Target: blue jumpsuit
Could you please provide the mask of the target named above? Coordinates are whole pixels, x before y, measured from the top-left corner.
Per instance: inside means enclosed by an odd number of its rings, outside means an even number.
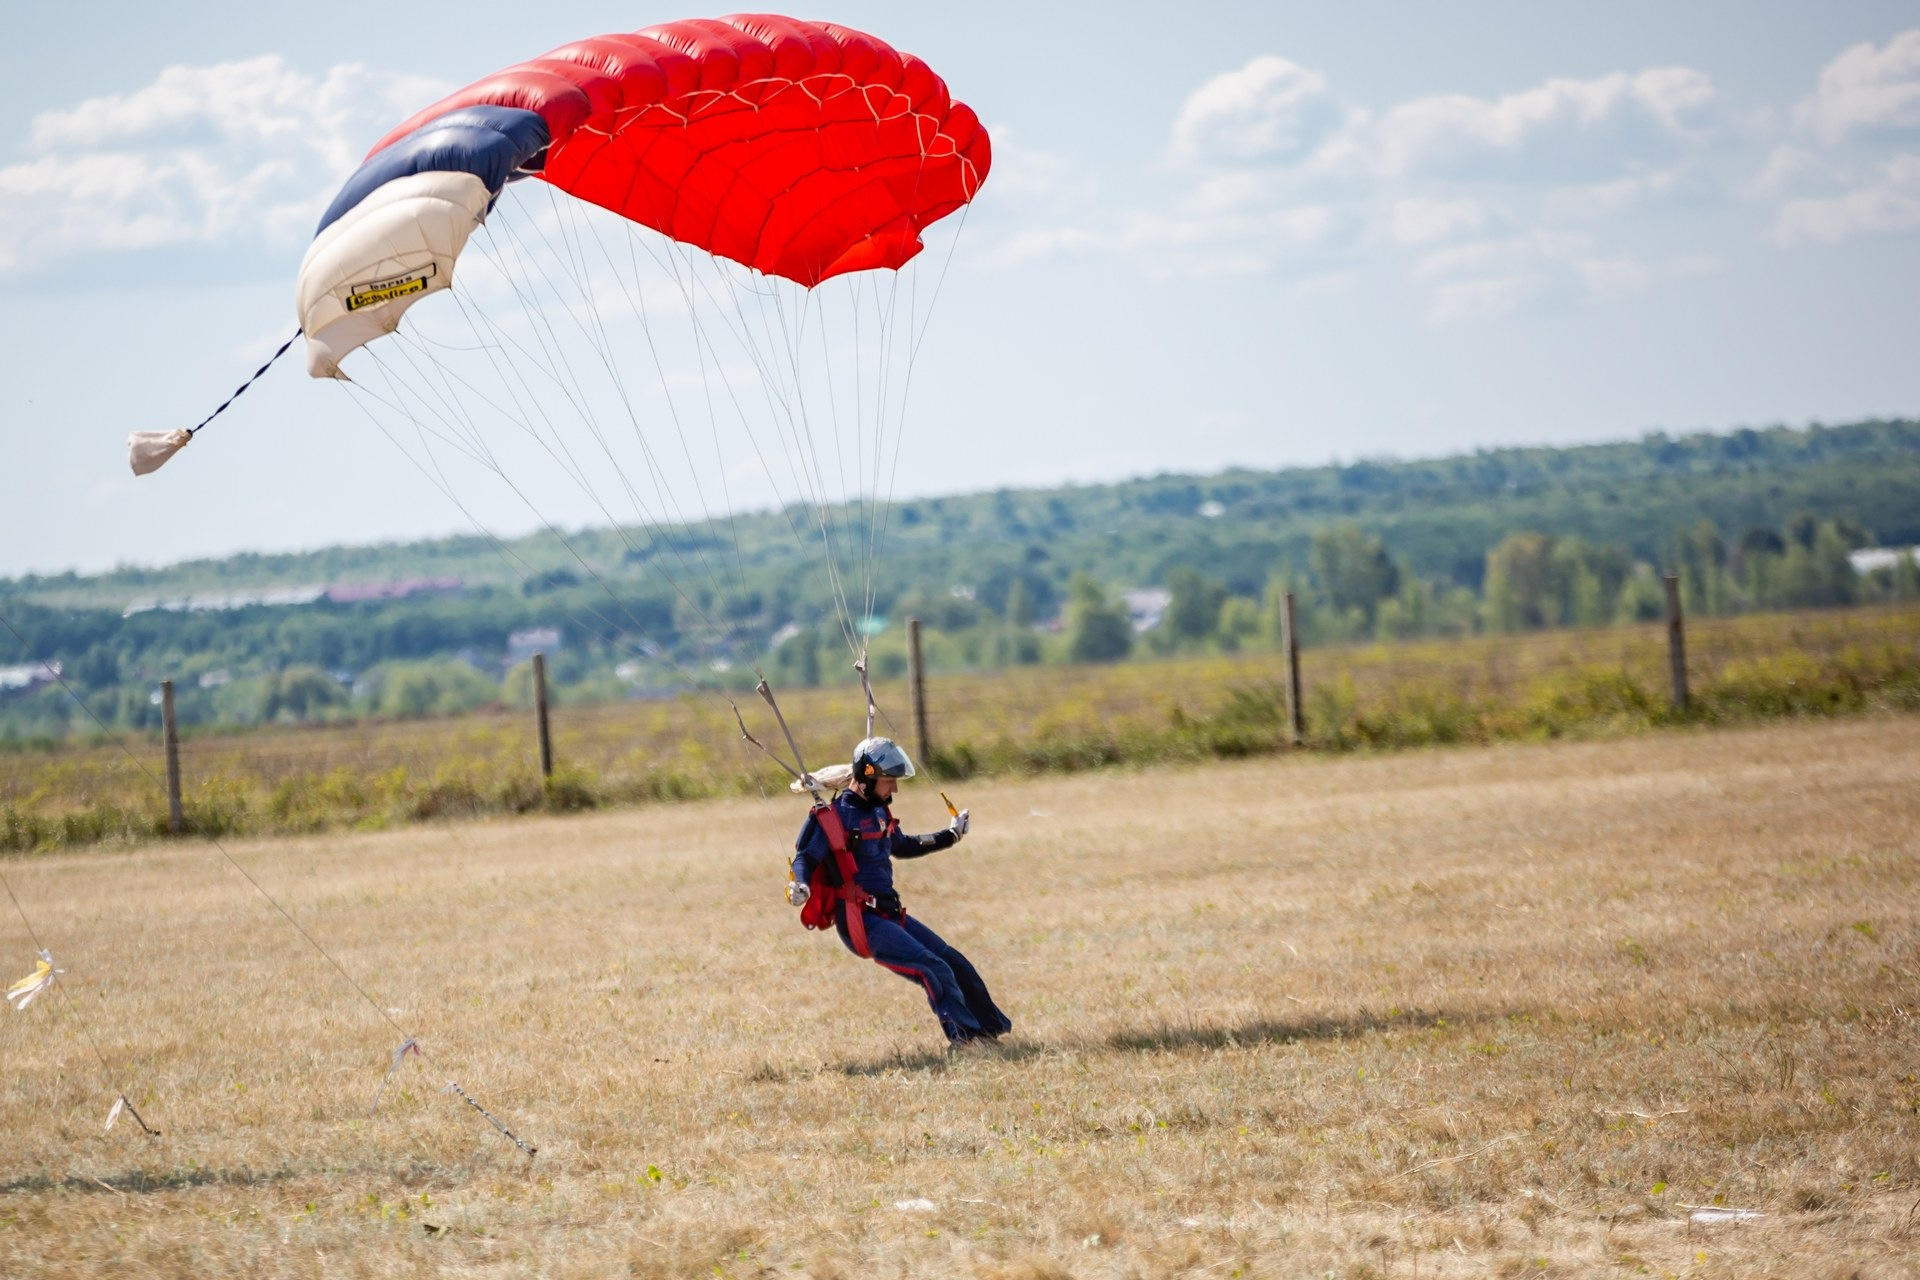
[[[863,908],[866,937],[875,962],[920,984],[949,1041],[958,1043],[979,1038],[996,1038],[1011,1029],[1011,1021],[995,1006],[985,984],[967,958],[922,923],[907,916],[892,882],[892,859],[918,857],[953,846],[956,838],[949,830],[916,837],[900,833],[887,805],[846,791],[833,801],[845,829],[859,888],[875,899],[875,907]],[[792,870],[795,880],[807,884],[817,863],[832,857],[829,841],[811,815],[797,838]],[[841,906],[835,924],[843,945],[853,950],[845,919],[846,905]]]

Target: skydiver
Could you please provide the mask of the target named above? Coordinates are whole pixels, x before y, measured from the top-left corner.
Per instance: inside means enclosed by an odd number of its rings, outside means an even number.
[[[869,737],[855,747],[848,787],[822,810],[811,813],[798,836],[787,891],[788,904],[803,908],[803,923],[823,929],[829,919],[847,949],[920,984],[952,1048],[992,1041],[1011,1030],[1012,1023],[995,1005],[984,982],[966,957],[917,919],[908,916],[893,883],[892,859],[921,857],[956,845],[970,830],[970,810],[959,810],[946,829],[918,836],[902,834],[889,806],[901,780],[915,776],[914,765],[903,749],[886,737]],[[855,885],[840,885],[839,860],[829,827],[842,827]]]

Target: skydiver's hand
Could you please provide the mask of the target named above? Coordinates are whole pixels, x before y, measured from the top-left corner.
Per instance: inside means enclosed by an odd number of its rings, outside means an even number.
[[[786,899],[791,906],[804,908],[810,897],[810,888],[807,883],[796,880],[790,880],[786,887]]]
[[[953,835],[956,844],[970,831],[970,809],[961,809],[951,820],[948,829]]]

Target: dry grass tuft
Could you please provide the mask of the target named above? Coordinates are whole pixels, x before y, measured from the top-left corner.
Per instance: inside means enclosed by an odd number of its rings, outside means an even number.
[[[369,1113],[398,1035],[206,846],[165,845],[10,863],[6,875],[67,974],[66,990],[163,1139],[100,1128],[113,1097],[71,1007],[54,998],[0,1019],[8,1141],[0,1151],[0,1275],[56,1277],[954,1275],[988,1277],[1915,1275],[1920,1236],[1920,1099],[1914,1006],[1920,942],[1920,719],[1872,716],[1750,730],[1337,758],[1300,757],[966,786],[977,832],[962,849],[902,868],[909,903],[977,960],[1018,1025],[1003,1052],[949,1059],[915,989],[799,930],[777,898],[798,804],[744,800],[231,845],[232,850],[431,1055],[403,1065]],[[439,1086],[451,1076],[541,1150],[530,1162]],[[26,972],[30,952],[19,922],[0,924],[0,950]],[[933,826],[938,801],[909,792],[903,814]],[[1743,1222],[1697,1222],[1700,1206],[1756,1210]]]

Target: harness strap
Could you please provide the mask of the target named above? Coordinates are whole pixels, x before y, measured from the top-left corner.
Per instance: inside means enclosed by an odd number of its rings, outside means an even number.
[[[830,888],[844,914],[850,943],[856,954],[862,958],[873,958],[864,925],[864,907],[876,905],[875,899],[860,890],[856,878],[856,865],[849,849],[845,828],[838,814],[831,805],[822,804],[813,810],[815,819],[828,840],[841,883]]]

